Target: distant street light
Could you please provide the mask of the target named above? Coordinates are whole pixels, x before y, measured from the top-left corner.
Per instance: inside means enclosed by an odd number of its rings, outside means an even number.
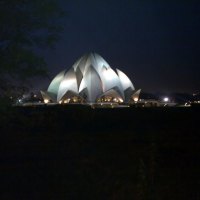
[[[168,97],[164,97],[163,100],[164,102],[168,102],[169,100],[169,98]]]

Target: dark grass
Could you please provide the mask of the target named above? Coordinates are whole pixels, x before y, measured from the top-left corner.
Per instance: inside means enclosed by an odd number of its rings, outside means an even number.
[[[1,147],[0,156],[1,188],[0,199],[50,199],[54,200],[75,199],[109,199],[113,200],[146,199],[170,200],[175,199],[200,199],[200,153],[199,108],[138,108],[104,109],[92,109],[80,106],[57,106],[53,107],[21,107],[9,108],[1,114],[0,137]]]

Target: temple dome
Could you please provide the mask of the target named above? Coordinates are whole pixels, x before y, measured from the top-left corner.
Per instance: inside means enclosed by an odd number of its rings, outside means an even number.
[[[99,55],[95,53],[90,53],[84,55],[75,62],[69,70],[64,70],[57,75],[55,77],[51,82],[46,92],[41,92],[43,97],[53,102],[60,102],[65,101],[69,102],[73,95],[77,101],[83,101],[89,103],[93,103],[105,100],[106,97],[110,97],[106,99],[112,101],[114,100],[120,102],[128,102],[133,94],[135,93],[135,89],[132,83],[128,77],[123,72],[118,69],[117,68],[115,72],[106,61]]]

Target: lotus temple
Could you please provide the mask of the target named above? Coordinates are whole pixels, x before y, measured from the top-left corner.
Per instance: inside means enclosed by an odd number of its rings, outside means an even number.
[[[70,69],[66,69],[57,74],[50,84],[47,91],[41,91],[42,96],[45,103],[58,103],[62,104],[71,103],[84,103],[88,104],[105,103],[111,103],[126,104],[132,101],[138,101],[140,90],[136,90],[132,82],[125,73],[118,69],[114,70],[110,66],[101,56],[95,53],[90,53],[83,56],[76,61]]]

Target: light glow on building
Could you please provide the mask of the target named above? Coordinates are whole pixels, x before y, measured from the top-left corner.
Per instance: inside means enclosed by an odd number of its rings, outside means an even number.
[[[48,103],[50,101],[56,103],[83,103],[81,102],[90,103],[100,103],[107,102],[128,103],[131,99],[136,102],[139,98],[140,90],[135,90],[135,89],[131,81],[125,73],[118,69],[117,68],[115,72],[104,59],[99,55],[95,53],[91,53],[83,56],[79,59],[75,63],[69,70],[65,70],[61,72],[53,79],[48,88],[47,91],[41,91],[44,101]]]
[[[49,100],[48,99],[44,99],[44,103],[47,103],[45,104],[49,103]]]

